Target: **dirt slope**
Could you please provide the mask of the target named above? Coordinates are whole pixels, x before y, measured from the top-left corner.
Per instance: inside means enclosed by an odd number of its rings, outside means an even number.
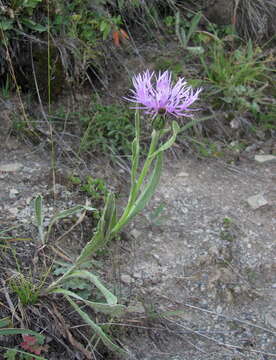
[[[167,160],[161,182],[155,197],[146,211],[137,217],[129,228],[127,240],[122,240],[112,261],[113,265],[110,281],[116,280],[122,300],[130,306],[134,306],[125,320],[127,324],[118,336],[125,347],[129,349],[131,359],[199,360],[204,359],[228,360],[249,359],[267,360],[276,358],[275,333],[276,329],[276,275],[275,261],[276,217],[275,162],[260,164],[253,160],[246,160],[238,166],[229,165],[220,160],[199,160],[188,156],[180,161]],[[43,195],[49,191],[49,182],[46,175],[50,170],[49,154],[20,143],[11,138],[8,142],[1,142],[0,177],[0,225],[20,224],[31,216],[28,212],[30,201],[40,191]],[[247,198],[261,193],[267,201],[266,205],[254,210],[247,203]],[[60,205],[65,207],[74,204],[65,185],[59,184]],[[13,170],[3,171],[5,165],[15,166]],[[154,218],[155,210],[162,207],[159,217]],[[61,170],[62,164],[56,164]]]

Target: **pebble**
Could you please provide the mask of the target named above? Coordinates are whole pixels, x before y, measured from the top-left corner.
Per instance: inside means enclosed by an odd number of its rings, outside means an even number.
[[[16,197],[19,193],[19,191],[17,189],[13,188],[11,190],[10,188],[9,195],[10,199],[12,199],[16,198]]]
[[[255,210],[259,208],[268,204],[268,202],[261,193],[256,195],[252,196],[247,199],[247,202],[251,209]]]
[[[23,166],[23,164],[19,163],[10,163],[6,164],[0,165],[0,172],[15,172],[20,170]]]
[[[254,144],[247,146],[245,149],[246,152],[249,152],[254,151],[258,149],[258,144]]]
[[[134,237],[132,238],[138,239],[139,237],[142,233],[142,232],[136,229],[132,229],[134,230],[131,230],[130,235]]]
[[[276,160],[276,155],[273,155],[270,154],[266,155],[255,155],[255,157],[254,157],[257,162],[262,163],[270,161]]]
[[[181,172],[176,176],[181,177],[188,177],[189,175],[189,173],[185,172]]]
[[[132,280],[131,276],[130,276],[126,274],[122,274],[121,277],[121,281],[126,284],[130,284],[132,281]]]
[[[8,209],[9,213],[10,213],[14,216],[16,216],[17,215],[19,210],[17,209],[19,208],[10,208]]]
[[[267,324],[272,327],[275,328],[276,328],[276,311],[275,311],[276,309],[274,309],[274,312],[273,309],[271,309],[271,311],[266,313],[265,316],[265,320],[266,324]]]

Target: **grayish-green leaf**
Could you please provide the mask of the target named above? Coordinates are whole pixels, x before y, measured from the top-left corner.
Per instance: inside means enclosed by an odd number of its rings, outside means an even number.
[[[145,188],[141,194],[135,202],[132,208],[129,213],[128,220],[128,221],[140,212],[147,204],[149,202],[155,191],[160,179],[163,161],[163,152],[160,152],[157,156],[155,166],[150,178]]]
[[[39,195],[35,198],[34,203],[35,218],[39,233],[41,243],[44,243],[44,239],[45,233],[44,235],[43,218],[43,199],[42,195]]]
[[[66,218],[80,212],[84,210],[89,211],[95,211],[98,209],[89,206],[83,205],[77,205],[73,207],[60,212],[52,217],[49,225],[47,233],[47,237],[48,237],[50,232],[51,232],[52,227],[57,221],[61,219]]]
[[[175,121],[173,121],[172,125],[172,129],[173,133],[170,139],[165,143],[159,147],[159,149],[154,152],[151,156],[153,158],[160,153],[168,149],[172,146],[176,139],[177,135],[180,130],[180,128],[177,122]]]
[[[126,308],[124,305],[118,304],[113,304],[95,302],[85,299],[73,292],[69,290],[61,289],[63,288],[60,288],[53,290],[52,293],[57,293],[73,297],[74,298],[82,301],[87,305],[94,309],[96,311],[100,312],[114,316],[120,316],[125,312]]]
[[[90,258],[95,251],[104,246],[109,240],[111,231],[114,226],[116,222],[116,208],[115,203],[114,194],[109,193],[107,197],[104,209],[100,221],[99,219],[98,227],[96,232],[92,238],[86,245],[83,249],[80,255],[75,262],[76,266],[79,266]]]
[[[113,305],[117,304],[117,297],[110,292],[100,281],[97,276],[86,270],[76,270],[66,277],[66,279],[71,278],[80,278],[88,280],[94,284],[101,292],[109,305]]]
[[[0,336],[13,335],[20,335],[18,334],[25,335],[32,335],[36,337],[40,343],[43,343],[45,338],[44,336],[34,331],[28,329],[10,328],[4,328],[0,329]]]
[[[102,329],[102,328],[95,323],[88,315],[87,313],[80,309],[80,308],[70,297],[66,296],[66,298],[68,301],[81,317],[94,331],[100,338],[105,345],[111,350],[117,352],[118,352],[123,355],[127,355],[127,352],[125,351],[120,347],[112,342],[111,340]]]

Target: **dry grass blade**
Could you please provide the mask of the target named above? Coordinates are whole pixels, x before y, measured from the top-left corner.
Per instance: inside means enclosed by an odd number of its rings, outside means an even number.
[[[55,305],[53,303],[53,309],[54,313],[58,319],[61,325],[64,330],[67,337],[71,345],[82,353],[88,360],[92,359],[92,353],[86,349],[85,348],[81,343],[76,340],[70,331],[65,321],[65,320],[61,314],[57,309]]]
[[[119,353],[123,355],[127,355],[126,351],[111,341],[111,340],[102,329],[102,328],[95,323],[88,315],[87,313],[80,309],[80,307],[73,301],[68,297],[66,295],[66,298],[75,310],[81,317],[91,328],[99,337],[105,345],[106,346],[111,350],[115,352]]]
[[[1,279],[2,284],[3,288],[2,288],[4,293],[9,307],[11,312],[12,316],[18,320],[22,328],[24,327],[22,319],[17,315],[15,308],[11,299],[9,295],[9,293],[6,287],[4,279]]]
[[[247,38],[254,38],[260,40],[263,38],[268,38],[275,35],[276,29],[275,17],[276,9],[276,2],[272,0],[241,0],[237,2],[236,9],[236,17],[237,27],[240,33]]]

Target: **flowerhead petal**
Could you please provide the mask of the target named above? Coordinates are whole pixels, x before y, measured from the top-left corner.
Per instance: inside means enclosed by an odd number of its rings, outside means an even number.
[[[201,89],[198,89],[194,92],[192,88],[188,86],[184,78],[179,78],[175,85],[172,84],[172,73],[168,70],[162,73],[160,71],[157,76],[154,71],[145,70],[146,71],[135,76],[132,79],[134,90],[131,90],[132,96],[124,99],[140,104],[137,108],[144,109],[145,113],[150,114],[153,118],[157,116],[158,113],[168,113],[176,117],[184,116],[188,117],[192,117],[192,112],[197,109],[190,109],[189,106],[193,104],[198,98]]]

